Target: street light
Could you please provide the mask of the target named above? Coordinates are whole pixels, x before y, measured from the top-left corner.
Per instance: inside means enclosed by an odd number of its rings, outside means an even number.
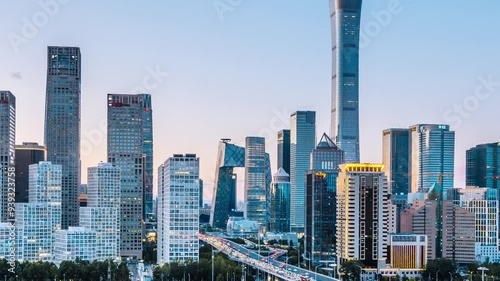
[[[489,269],[485,267],[479,267],[478,270],[481,270],[482,274],[482,281],[484,281],[484,271],[488,271]]]
[[[439,268],[436,272],[435,277],[436,281],[438,281],[438,274],[440,271],[440,270]]]
[[[450,277],[450,281],[453,281],[453,275],[450,271],[449,273]]]
[[[307,261],[309,261],[308,266],[309,271],[311,271],[311,257],[312,259],[311,255],[312,256],[310,252],[308,251],[304,251],[304,256],[305,256],[304,258],[309,260]],[[305,254],[309,254],[309,258],[307,258],[307,255]]]
[[[356,267],[360,268],[361,271],[360,276],[360,280],[363,280],[362,276],[363,272],[363,268],[359,265],[355,264]]]

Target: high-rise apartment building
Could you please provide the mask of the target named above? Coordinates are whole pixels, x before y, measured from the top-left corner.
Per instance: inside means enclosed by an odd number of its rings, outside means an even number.
[[[455,132],[450,130],[449,125],[421,124],[410,126],[409,141],[410,152],[409,155],[410,159],[409,166],[411,192],[426,191],[437,184],[445,200],[447,195],[447,190],[452,189],[454,182],[454,160],[455,138]]]
[[[245,212],[245,216],[248,220],[255,221],[262,227],[267,228],[269,223],[268,210],[268,200],[267,196],[269,189],[268,183],[266,177],[266,164],[265,139],[261,137],[247,137],[246,139],[245,154],[245,187],[244,192]]]
[[[391,192],[392,195],[401,194],[409,194],[409,129],[388,129],[383,131],[383,157],[384,171],[388,179]]]
[[[280,131],[279,130],[277,137],[277,148],[278,152],[277,154],[278,168],[283,168],[283,169],[286,173],[290,173],[290,130],[285,129]]]
[[[297,111],[291,115],[290,146],[290,171],[291,193],[291,211],[290,215],[291,223],[291,230],[295,232],[303,232],[305,224],[305,175],[310,166],[310,153],[314,150],[316,143],[316,113],[313,111]]]
[[[199,260],[199,239],[198,237],[199,229],[199,158],[195,154],[176,154],[164,162],[158,169],[158,237],[157,258],[158,264],[162,265],[166,263],[195,261]]]
[[[272,182],[269,194],[270,198],[270,218],[269,231],[274,232],[280,232],[285,233],[290,231],[290,183],[289,176],[283,168],[279,168],[277,172],[273,176],[273,182]]]
[[[345,152],[345,159],[346,163],[352,162],[357,164],[360,160],[359,143],[359,59],[360,25],[362,0],[330,0],[330,9],[332,40],[332,95],[331,118],[331,133],[340,149]]]
[[[350,260],[358,260],[364,264],[367,268],[380,268],[385,267],[385,261],[387,257],[388,236],[386,223],[388,216],[388,188],[387,179],[383,171],[383,165],[379,164],[344,164],[340,166],[340,171],[337,183],[337,245],[336,252],[340,263]]]
[[[500,186],[499,175],[500,177],[500,142],[495,142],[497,143],[482,144],[470,149],[466,153],[466,180],[467,186],[476,186],[495,189],[499,190]]]
[[[62,192],[62,165],[55,165],[50,162],[41,162],[30,166],[29,171],[29,203],[16,203],[16,255],[18,260],[25,261],[51,261],[53,258],[54,235],[56,231],[61,229],[62,214],[61,210]]]
[[[79,47],[58,47],[48,46],[45,112],[45,145],[47,149],[47,160],[51,162],[62,166],[62,226],[64,230],[71,226],[77,226],[79,213],[78,190],[80,182],[80,146],[81,90],[81,55]]]
[[[10,91],[0,91],[0,166],[1,170],[0,181],[1,186],[0,203],[0,220],[4,222],[14,217],[8,215],[8,207],[9,181],[12,185],[15,179],[12,172],[9,172],[9,168],[15,168],[15,141],[16,119],[16,98]]]
[[[80,226],[95,232],[94,237],[95,255],[95,259],[102,261],[109,259],[117,260],[120,256],[120,215],[121,198],[120,194],[121,176],[121,170],[109,163],[99,163],[97,167],[92,167],[88,168],[87,191],[88,200],[87,207],[80,207]]]
[[[15,162],[16,192],[15,190],[16,198],[16,203],[28,203],[29,193],[29,166],[33,164],[37,164],[42,161],[46,161],[46,150],[44,146],[38,145],[38,143],[33,143],[23,142],[23,145],[16,145],[15,148],[16,161]]]
[[[311,264],[314,265],[320,260],[333,260],[335,255],[336,237],[335,238],[336,226],[336,201],[337,181],[339,170],[339,165],[344,163],[344,154],[325,133],[316,147],[310,155],[310,170],[307,171],[306,178],[306,206],[305,215],[305,251],[310,252]]]
[[[119,168],[122,172],[121,185],[121,224],[120,228],[121,242],[121,256],[136,259],[142,259],[142,236],[143,221],[146,217],[147,211],[152,212],[152,197],[150,193],[152,189],[152,137],[151,96],[147,94],[130,95],[124,94],[108,94],[108,148],[108,162]]]

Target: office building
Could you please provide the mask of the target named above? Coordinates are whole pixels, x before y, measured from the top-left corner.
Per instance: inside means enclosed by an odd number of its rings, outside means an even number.
[[[396,229],[395,233],[401,233],[401,226],[400,228],[401,220],[401,214],[408,206],[408,194],[397,194],[395,195],[391,195],[391,199],[390,200],[392,205],[397,207],[396,208],[396,216],[395,214]]]
[[[316,115],[315,111],[297,111],[291,115],[290,146],[290,171],[291,193],[291,212],[290,216],[291,222],[291,231],[296,232],[303,233],[305,224],[305,180],[306,171],[310,169],[310,155],[316,145],[316,131],[315,127]]]
[[[9,172],[15,168],[15,143],[16,121],[16,98],[10,91],[0,91],[0,136],[2,136],[0,140],[0,165],[1,171],[0,180],[1,187],[0,198],[0,219],[3,223],[13,219],[13,215],[9,215],[8,208],[8,202],[9,187],[11,187],[15,179],[15,173]]]
[[[385,267],[385,261],[387,258],[388,235],[386,222],[388,218],[388,196],[389,192],[388,188],[387,179],[383,171],[383,165],[379,164],[344,164],[340,166],[340,171],[337,183],[337,229],[336,233],[337,239],[337,258],[341,264],[349,260],[359,260],[365,267],[378,269]]]
[[[290,183],[289,176],[283,168],[279,168],[277,172],[273,174],[273,181],[271,185],[270,192],[270,218],[269,231],[282,233],[290,231]]]
[[[437,242],[438,231],[436,227],[437,223],[437,200],[416,200],[401,213],[401,217],[400,224],[401,222],[400,231],[403,233],[411,233],[421,235],[426,235],[428,244],[427,251],[427,260],[433,260],[439,257],[437,253],[438,251],[437,246],[441,247],[441,242]]]
[[[8,261],[11,257],[10,232],[14,227],[9,223],[0,223],[0,259],[4,259]]]
[[[245,148],[229,143],[231,139],[222,139],[219,145],[216,166],[216,173],[213,191],[212,202],[210,216],[210,225],[215,228],[224,229],[226,228],[229,217],[237,216],[241,216],[237,209],[236,195],[237,181],[237,175],[234,171],[234,168],[241,168],[245,167]],[[269,189],[272,179],[270,165],[269,153],[265,153],[265,174],[267,190]]]
[[[159,265],[176,261],[178,262],[199,261],[199,239],[198,237],[199,229],[199,158],[194,154],[176,154],[164,162],[158,169],[158,233],[157,260]]]
[[[37,164],[42,161],[46,161],[46,148],[42,146],[35,142],[34,143],[28,142],[23,142],[22,145],[16,145],[15,148],[16,162],[15,160],[16,180],[16,203],[28,203],[29,193],[29,166],[33,164]]]
[[[359,149],[359,60],[360,26],[362,0],[330,0],[331,31],[332,33],[332,96],[331,119],[331,134],[335,139],[336,144],[345,152],[345,163],[351,162],[356,163],[360,162]]]
[[[102,261],[110,259],[117,260],[120,256],[120,217],[119,215],[121,203],[120,189],[121,181],[121,170],[108,163],[99,163],[97,167],[92,167],[88,168],[87,190],[88,200],[87,207],[80,207],[80,226],[85,228],[94,232],[95,259]]]
[[[409,194],[409,129],[388,129],[383,131],[383,157],[384,171],[388,179],[391,192],[392,195],[405,194]]]
[[[475,215],[470,211],[455,205],[452,200],[445,200],[443,203],[443,209],[442,250],[442,257],[444,258],[453,260],[456,264],[463,264],[474,263],[476,259],[475,254]]]
[[[404,233],[400,234],[391,234],[389,246],[390,248],[390,263],[392,268],[405,269],[418,269],[425,268],[427,261],[427,236],[425,235]]]
[[[55,165],[50,162],[41,162],[29,166],[29,203],[16,203],[16,256],[19,261],[51,261],[53,258],[54,235],[56,231],[61,229],[62,213],[61,215],[62,187],[62,165]]]
[[[397,231],[397,230],[399,222],[397,220],[397,214],[398,210],[397,206],[393,204],[391,200],[389,200],[388,207],[388,213],[387,230],[389,234],[399,233]]]
[[[81,92],[81,55],[79,47],[58,47],[48,46],[45,112],[45,129],[44,137],[47,150],[47,160],[54,164],[62,166],[62,226],[65,230],[70,226],[77,226],[79,213],[78,190],[80,182],[80,144]]]
[[[343,163],[344,158],[344,154],[325,133],[323,135],[318,144],[310,156],[310,169],[306,173],[306,184],[305,237],[305,251],[310,252],[311,264],[313,265],[317,264],[319,260],[333,260],[335,255],[335,250],[336,240],[335,236],[336,228],[336,201],[337,181],[339,170],[339,165]]]
[[[266,177],[266,164],[265,139],[261,137],[247,137],[246,139],[245,154],[245,186],[244,191],[245,213],[245,217],[249,220],[258,222],[261,227],[266,228],[268,227],[269,220],[268,215],[268,205],[267,196],[269,189],[268,183]]]
[[[476,186],[494,189],[498,190],[500,186],[499,180],[500,170],[500,142],[495,142],[497,143],[482,144],[470,149],[466,153],[466,182],[467,186]]]
[[[96,260],[96,252],[98,248],[95,243],[96,239],[96,232],[83,227],[69,227],[68,230],[59,230],[55,233],[54,256],[54,263],[59,266],[64,261],[74,261],[78,259],[84,261],[92,261]]]
[[[277,162],[278,160],[277,167],[279,168],[283,168],[283,169],[286,173],[290,173],[290,130],[285,129],[278,132],[277,141],[277,151],[278,149],[277,158]]]
[[[151,96],[147,94],[130,95],[124,94],[108,94],[108,162],[119,168],[122,172],[121,193],[121,224],[120,228],[121,242],[121,256],[134,259],[142,259],[142,248],[143,226],[142,221],[146,219],[146,214],[152,211],[152,197],[150,193],[152,186],[152,137]]]
[[[79,200],[80,207],[87,207],[87,200],[88,202],[87,193],[87,184],[81,184],[80,187],[78,200]]]
[[[409,128],[409,144],[410,150],[409,157],[410,186],[411,192],[426,191],[436,184],[439,186],[439,191],[443,196],[446,201],[447,191],[453,188],[454,180],[454,160],[455,138],[455,132],[450,130],[449,125],[441,125],[417,124]]]
[[[203,181],[201,178],[199,181],[200,185],[199,186],[199,205],[200,209],[203,208]]]

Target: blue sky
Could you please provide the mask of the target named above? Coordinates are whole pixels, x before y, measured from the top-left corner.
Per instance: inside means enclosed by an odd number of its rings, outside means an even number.
[[[282,127],[289,127],[288,115],[295,110],[317,110],[317,135],[329,130],[330,122],[331,44],[328,1],[209,0],[87,1],[66,0],[10,1],[2,0],[0,4],[2,15],[0,19],[0,89],[13,91],[17,98],[17,142],[36,141],[43,143],[46,49],[48,45],[80,46],[82,55],[82,182],[86,182],[86,168],[106,159],[105,129],[107,93],[125,93],[142,88],[152,92],[154,115],[155,168],[174,153],[197,153],[201,159],[201,174],[206,184],[206,200],[211,198],[218,139],[231,137],[235,143],[243,145],[246,135],[259,135],[267,137],[267,148],[275,165],[276,145],[275,132]],[[465,150],[480,143],[500,141],[498,109],[500,102],[500,39],[498,35],[500,2],[491,0],[471,1],[459,0],[379,0],[364,2],[361,26],[365,41],[361,50],[360,87],[361,158],[363,162],[381,162],[381,130],[391,127],[407,127],[416,123],[450,123],[456,131],[456,187],[464,186]],[[218,13],[214,5],[229,5],[227,11]]]

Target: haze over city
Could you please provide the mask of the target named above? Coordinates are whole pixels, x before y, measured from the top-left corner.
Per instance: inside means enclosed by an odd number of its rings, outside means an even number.
[[[228,10],[218,10],[212,1],[109,1],[67,1],[43,24],[36,24],[36,15],[45,11],[38,2],[1,1],[0,10],[7,11],[0,19],[2,66],[0,82],[4,90],[10,90],[17,98],[16,142],[31,141],[43,142],[47,46],[79,46],[82,54],[82,181],[86,182],[86,168],[106,159],[106,93],[130,93],[143,88],[152,95],[154,115],[154,169],[174,153],[196,153],[200,158],[202,178],[205,184],[204,200],[208,202],[211,197],[218,140],[230,137],[235,144],[244,145],[245,136],[266,136],[266,150],[270,153],[272,169],[276,171],[276,132],[289,126],[289,114],[297,110],[316,110],[318,136],[330,130],[331,84],[331,34],[328,1],[289,1],[285,2],[244,1]],[[455,182],[457,187],[465,186],[465,150],[478,144],[497,141],[499,136],[496,110],[500,104],[500,88],[498,18],[500,3],[480,0],[472,5],[467,1],[391,1],[365,1],[362,13],[360,63],[360,137],[362,162],[381,163],[382,129],[396,127],[406,127],[418,123],[448,123],[456,131],[455,166]],[[28,37],[24,33],[28,21],[32,26]],[[16,35],[24,40],[12,43]],[[239,199],[243,198],[240,187]]]

